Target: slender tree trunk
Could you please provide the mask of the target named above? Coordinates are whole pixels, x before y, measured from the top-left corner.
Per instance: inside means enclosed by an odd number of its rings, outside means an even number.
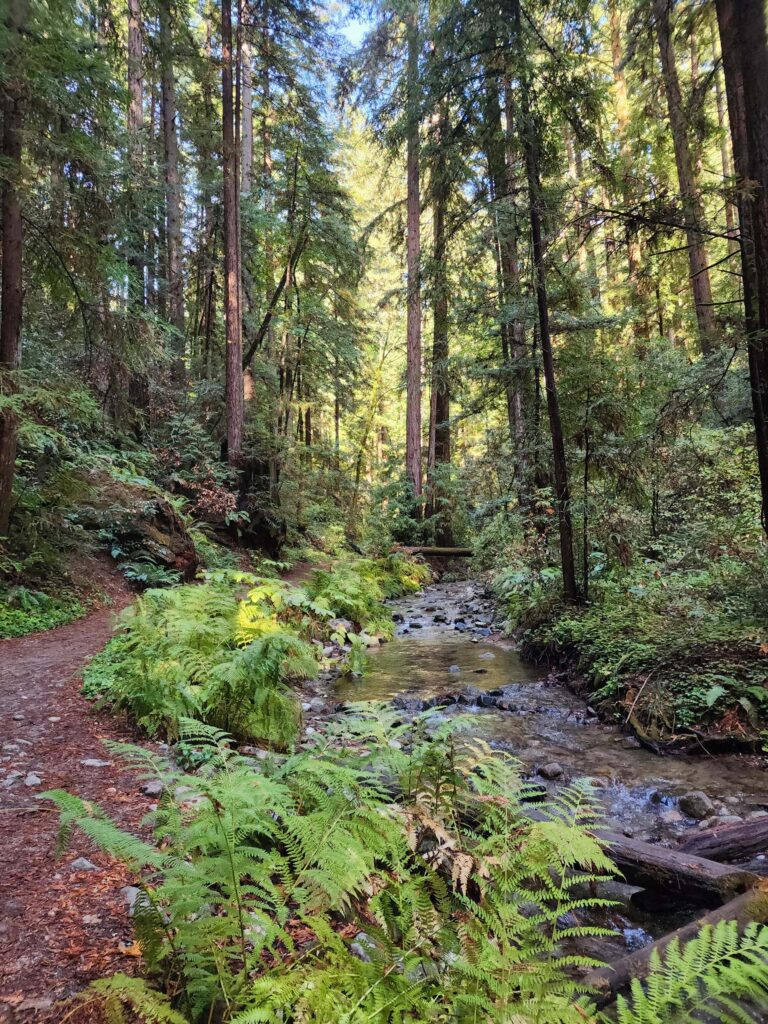
[[[506,132],[502,132],[500,99],[496,81],[490,76],[484,99],[485,129],[485,146],[491,192],[499,301],[499,326],[503,364],[503,377],[510,442],[515,452],[515,478],[522,493],[526,473],[525,426],[523,397],[524,379],[521,364],[525,356],[524,326],[519,318],[509,319],[508,308],[518,300],[521,294],[513,195],[515,188],[513,141],[513,110],[511,88],[507,81],[504,86],[505,100]]]
[[[240,462],[242,453],[244,408],[242,361],[242,320],[240,310],[240,301],[238,242],[238,175],[234,120],[233,46],[232,27],[232,0],[222,0],[221,20],[222,42],[222,118],[225,293],[226,354],[225,359],[227,441],[228,462],[236,467]]]
[[[174,349],[177,361],[182,361],[184,356],[184,291],[181,261],[182,253],[181,193],[180,187],[174,67],[173,62],[173,32],[171,0],[159,0],[162,113],[166,209],[166,230],[169,320],[175,330]]]
[[[421,438],[421,307],[420,284],[420,192],[419,169],[419,61],[420,39],[417,7],[413,6],[406,18],[407,40],[407,316],[406,450],[406,473],[414,495],[418,497],[422,494]]]
[[[729,148],[728,129],[726,122],[726,101],[724,93],[723,78],[721,63],[721,56],[717,42],[717,35],[713,26],[712,35],[712,54],[715,71],[714,76],[715,80],[716,104],[720,142],[720,151],[723,182],[730,186],[734,172]],[[740,252],[737,222],[738,211],[730,195],[726,201],[725,212],[726,228],[728,236],[728,252],[733,256]]]
[[[701,352],[706,355],[716,347],[716,327],[713,311],[708,256],[701,228],[704,223],[704,212],[698,187],[677,70],[670,18],[670,0],[654,0],[654,19],[661,61],[670,124],[673,140],[679,187],[683,206],[691,285],[698,327]]]
[[[627,85],[623,67],[623,56],[621,14],[617,0],[609,0],[609,15],[612,67],[617,125],[619,134],[622,175],[621,187],[623,200],[626,205],[632,198],[631,178],[633,171],[633,161],[629,138],[629,105]],[[636,287],[636,279],[641,267],[641,250],[636,231],[630,230],[627,237],[627,268],[631,286]],[[647,335],[647,323],[644,324]]]
[[[128,148],[130,180],[128,184],[129,219],[131,224],[129,242],[130,246],[129,263],[136,279],[137,289],[136,299],[141,306],[145,301],[144,262],[144,235],[141,225],[142,216],[135,193],[142,176],[143,126],[143,57],[141,0],[128,0],[127,73],[128,94],[129,98],[127,116]]]
[[[553,457],[553,470],[558,517],[564,595],[567,602],[576,603],[580,600],[576,579],[568,472],[557,388],[550,328],[545,259],[541,218],[541,189],[539,163],[539,135],[531,107],[527,75],[521,63],[520,81],[522,133],[529,196],[531,239],[541,347]],[[521,48],[520,31],[520,0],[513,0],[513,21],[519,52]]]
[[[428,469],[429,485],[429,516],[438,512],[440,495],[436,475],[437,466],[449,465],[451,458],[450,431],[450,395],[448,375],[449,341],[449,305],[446,266],[446,217],[449,192],[447,163],[445,153],[449,125],[447,109],[443,103],[438,116],[436,147],[432,186],[433,208],[433,257],[434,261],[433,332],[432,364],[431,373],[430,436]],[[444,523],[436,535],[437,543],[447,545],[451,540],[450,524]]]
[[[19,50],[26,13],[26,0],[8,0],[6,19],[7,32],[4,58],[7,76],[2,91],[2,144],[0,150],[3,159],[2,172],[2,196],[0,208],[0,225],[2,229],[2,278],[0,284],[0,382],[4,390],[10,386],[2,379],[6,372],[16,370],[21,365],[21,334],[23,303],[22,261],[23,257],[23,223],[18,191],[21,168],[24,91],[21,79],[22,69]],[[0,538],[7,537],[11,513],[18,430],[17,418],[13,410],[6,410],[0,417]]]
[[[242,121],[241,144],[241,190],[244,195],[250,194],[252,186],[253,161],[254,147],[253,114],[252,63],[252,53],[248,26],[244,24],[241,52],[242,74]]]
[[[735,169],[739,187],[738,195],[744,307],[748,346],[750,383],[757,457],[761,487],[761,517],[764,529],[768,533],[768,184],[768,141],[765,137],[768,127],[768,45],[763,0],[715,0],[721,45]]]

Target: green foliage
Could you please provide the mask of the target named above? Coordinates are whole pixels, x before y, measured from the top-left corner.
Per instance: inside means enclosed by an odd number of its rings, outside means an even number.
[[[364,640],[353,629],[390,631],[392,623],[382,598],[418,588],[427,575],[425,567],[397,555],[376,562],[362,559],[338,563],[329,570],[318,570],[306,588],[276,578],[229,570],[212,570],[204,583],[163,590],[150,590],[121,616],[121,633],[89,664],[84,677],[84,693],[126,709],[149,733],[178,737],[180,719],[193,716],[247,739],[261,740],[280,748],[289,747],[298,733],[299,711],[289,689],[291,682],[315,677],[321,647],[311,641],[332,638],[334,616],[350,616],[350,630],[334,634],[341,647],[349,649],[349,669],[356,672],[362,668]]]
[[[760,1020],[768,999],[768,928],[750,922],[741,934],[736,921],[721,921],[715,927],[708,925],[681,948],[676,939],[665,950],[663,960],[655,950],[651,960],[651,974],[645,987],[634,979],[630,998],[619,997],[616,1016],[617,1024],[693,1024],[697,1022],[716,1021],[722,1024],[751,1024]]]
[[[0,639],[23,636],[32,633],[47,630],[74,620],[85,614],[85,606],[75,595],[62,595],[52,597],[42,592],[19,585],[0,591]]]
[[[710,533],[711,547],[702,551],[700,538],[670,536],[651,543],[645,558],[625,567],[601,552],[593,552],[589,603],[583,608],[566,607],[562,601],[559,570],[548,566],[537,568],[521,566],[519,552],[514,567],[497,572],[494,587],[508,609],[510,627],[521,630],[526,652],[538,658],[566,659],[584,674],[596,700],[623,703],[622,717],[630,711],[648,732],[663,735],[691,727],[704,728],[716,725],[720,731],[754,733],[768,713],[768,671],[764,653],[767,636],[761,604],[768,580],[768,564],[761,549],[747,551],[747,536],[743,537],[744,553],[736,554],[729,545],[714,543],[716,534]]]
[[[370,711],[366,718],[348,723],[348,734],[375,740],[383,728],[406,741],[403,749],[379,748],[374,771],[369,756],[325,739],[313,750],[254,766],[231,751],[227,735],[195,722],[181,721],[182,737],[210,752],[198,775],[185,775],[146,750],[114,745],[145,777],[160,779],[166,791],[152,817],[161,849],[122,833],[95,807],[59,791],[47,794],[61,809],[63,843],[76,826],[107,851],[142,871],[142,891],[135,909],[136,932],[154,990],[117,976],[99,985],[84,998],[124,1000],[142,1020],[163,1020],[160,1007],[190,1022],[216,1015],[221,1021],[349,1022],[444,1019],[576,1023],[584,1012],[578,986],[567,968],[592,962],[561,951],[563,941],[599,931],[573,919],[602,901],[583,896],[583,881],[608,873],[611,863],[577,819],[594,820],[587,791],[570,788],[534,822],[527,817],[517,764],[478,745],[466,745],[446,730],[432,742],[424,738],[422,726],[397,728]],[[383,780],[393,775],[417,781],[395,802]]]

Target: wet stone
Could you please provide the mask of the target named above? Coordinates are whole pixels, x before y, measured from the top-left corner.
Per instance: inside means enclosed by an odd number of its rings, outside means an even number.
[[[679,803],[680,810],[686,815],[697,820],[701,820],[711,816],[715,809],[712,801],[703,791],[691,791],[680,798]]]
[[[563,767],[557,762],[550,762],[538,768],[538,774],[543,778],[550,780],[554,780],[560,778],[564,773]]]

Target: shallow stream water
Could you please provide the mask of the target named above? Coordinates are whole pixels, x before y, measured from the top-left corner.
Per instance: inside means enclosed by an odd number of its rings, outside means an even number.
[[[462,728],[517,757],[533,777],[542,769],[562,769],[562,776],[542,784],[553,788],[570,778],[588,778],[600,794],[608,826],[638,838],[669,843],[700,824],[684,816],[676,804],[681,795],[699,790],[711,797],[717,814],[746,816],[768,810],[768,776],[753,758],[737,756],[710,756],[660,757],[646,750],[617,725],[603,724],[582,699],[537,666],[524,662],[511,643],[502,639],[492,603],[474,583],[436,583],[417,595],[391,603],[393,616],[398,624],[395,638],[372,652],[363,677],[338,679],[333,692],[343,701],[396,700],[406,708],[442,695],[463,693],[461,704],[433,708],[427,713],[435,723],[455,715],[465,716]],[[634,909],[615,920],[627,946],[639,945],[690,918],[692,910],[682,907],[669,914],[644,915]],[[505,709],[483,707],[484,693],[502,690]],[[753,869],[768,868],[764,859],[751,865]]]

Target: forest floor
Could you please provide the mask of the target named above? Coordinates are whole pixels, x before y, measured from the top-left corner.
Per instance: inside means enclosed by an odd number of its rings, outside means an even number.
[[[78,834],[60,857],[55,856],[59,814],[53,805],[36,797],[46,790],[60,788],[100,803],[119,821],[136,829],[149,808],[152,798],[141,793],[141,781],[114,762],[103,741],[137,739],[126,723],[95,710],[80,694],[80,675],[85,664],[110,638],[115,613],[130,603],[134,596],[123,578],[101,561],[88,566],[112,603],[86,617],[48,632],[0,642],[2,747],[0,770],[0,1024],[52,1021],[60,1018],[55,1003],[79,990],[91,980],[119,971],[130,973],[137,960],[123,886],[133,883],[129,872]]]

